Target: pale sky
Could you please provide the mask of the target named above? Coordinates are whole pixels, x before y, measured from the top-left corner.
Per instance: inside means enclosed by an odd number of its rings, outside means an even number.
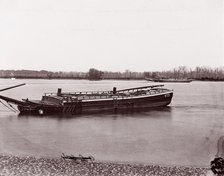
[[[133,71],[156,71],[169,70],[178,66],[185,66],[193,68],[199,66],[219,67],[224,66],[224,47],[223,43],[224,39],[224,0],[109,0],[17,0],[0,0],[0,69],[25,69],[59,71],[88,71],[89,68],[95,68],[105,71],[123,71],[127,69]]]

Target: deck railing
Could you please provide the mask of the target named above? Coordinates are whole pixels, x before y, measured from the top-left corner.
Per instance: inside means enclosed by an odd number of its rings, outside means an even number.
[[[152,89],[148,89],[128,90],[118,91],[117,93],[113,94],[113,91],[94,91],[76,92],[67,92],[61,93],[60,97],[69,97],[75,99],[82,100],[95,99],[99,99],[118,98],[124,98],[140,96],[150,95],[154,95],[171,91],[173,91],[168,89],[162,88],[154,88]],[[55,93],[45,93],[45,96],[53,96],[57,97],[57,94]]]

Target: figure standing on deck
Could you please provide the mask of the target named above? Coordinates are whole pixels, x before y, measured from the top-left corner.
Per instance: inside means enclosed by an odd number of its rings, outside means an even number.
[[[214,160],[212,161],[211,161],[210,165],[210,169],[207,173],[206,176],[224,176],[224,136],[221,136],[218,141],[217,146],[217,153]]]

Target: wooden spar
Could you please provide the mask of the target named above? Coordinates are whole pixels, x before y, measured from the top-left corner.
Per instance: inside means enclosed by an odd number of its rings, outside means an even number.
[[[25,85],[25,83],[24,83],[22,84],[21,84],[14,86],[2,89],[0,89],[0,92],[3,91],[7,90],[18,87]]]
[[[132,88],[120,90],[115,91],[117,92],[120,92],[134,90],[143,89],[148,88],[161,87],[165,85],[151,85],[153,86],[148,86],[140,87]]]
[[[18,100],[11,98],[0,95],[0,99],[1,99],[7,102],[13,103],[17,105],[23,105],[27,104],[23,101]]]

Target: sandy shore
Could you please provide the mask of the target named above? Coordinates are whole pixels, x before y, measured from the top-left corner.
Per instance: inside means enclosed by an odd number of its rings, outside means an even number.
[[[150,165],[134,164],[130,164],[98,162],[97,161],[91,162],[75,161],[71,160],[67,160],[60,158],[46,158],[24,157],[12,156],[0,155],[0,174],[1,176],[5,175],[22,176],[50,175],[67,176],[73,175],[78,176],[88,175],[89,176],[135,176],[139,175],[148,176],[189,176],[201,176],[205,174],[207,168],[199,168],[179,166],[168,166]]]

